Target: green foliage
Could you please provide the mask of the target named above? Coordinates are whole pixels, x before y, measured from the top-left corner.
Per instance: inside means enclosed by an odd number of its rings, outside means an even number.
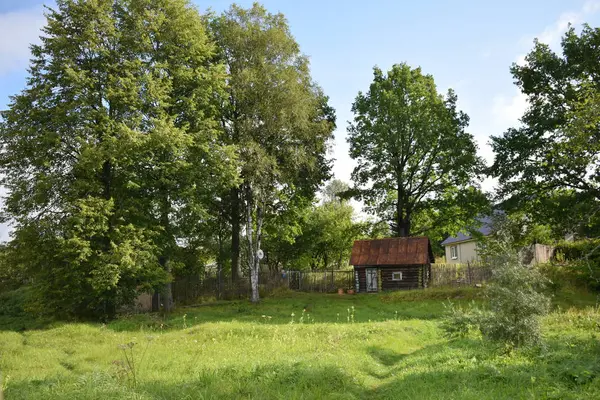
[[[374,80],[366,94],[359,93],[352,107],[355,116],[348,128],[351,157],[358,162],[351,176],[355,184],[354,194],[365,202],[367,210],[390,222],[397,236],[407,236],[411,234],[428,234],[437,231],[433,236],[440,238],[465,226],[487,205],[486,198],[475,185],[483,164],[476,154],[476,145],[472,135],[465,131],[469,119],[467,115],[456,108],[457,95],[450,89],[445,97],[438,93],[432,75],[423,75],[420,68],[413,69],[405,64],[397,64],[386,74],[378,68],[374,68]]]
[[[389,229],[385,223],[375,224],[369,221],[357,221],[353,206],[342,197],[348,186],[341,181],[333,180],[323,190],[323,201],[319,204],[308,204],[301,208],[289,209],[286,213],[276,216],[277,220],[272,223],[268,220],[265,230],[264,243],[263,247],[266,251],[266,260],[271,270],[287,269],[298,270],[305,270],[342,269],[348,266],[351,251],[354,241],[363,238],[372,238],[387,237]]]
[[[446,336],[450,338],[465,338],[474,331],[480,328],[481,319],[481,311],[473,304],[467,307],[460,307],[451,302],[450,302],[445,305],[446,307],[445,316],[441,326]]]
[[[557,245],[555,249],[555,266],[550,272],[560,271],[560,274],[571,279],[573,284],[595,291],[600,291],[600,239],[589,239],[570,242],[562,242]],[[563,277],[557,278],[558,279],[565,279]]]
[[[589,194],[571,189],[546,190],[542,196],[538,197],[531,196],[522,198],[517,194],[502,203],[502,208],[506,210],[511,214],[524,214],[528,216],[529,222],[544,227],[552,240],[559,241],[569,234],[578,237],[600,237],[600,202],[589,198]]]
[[[48,14],[42,44],[31,47],[33,56],[26,89],[13,98],[0,126],[2,184],[8,189],[3,218],[12,221],[15,231],[11,249],[15,262],[33,282],[40,311],[68,315],[113,316],[120,306],[131,302],[138,287],[156,287],[169,280],[179,239],[192,240],[197,231],[191,226],[203,221],[210,195],[228,184],[235,184],[235,155],[229,147],[219,145],[216,118],[216,96],[225,85],[225,70],[213,62],[215,50],[195,9],[185,0],[128,0],[85,2],[62,0]]]
[[[501,341],[516,346],[539,344],[542,338],[540,317],[548,312],[550,303],[548,297],[543,293],[547,283],[539,271],[535,268],[528,268],[519,263],[517,257],[497,261],[493,266],[494,270],[493,280],[488,289],[489,305],[489,312],[479,319],[480,329],[485,338],[497,341]]]
[[[555,250],[555,258],[559,261],[573,261],[587,258],[596,262],[600,262],[600,239],[583,239],[585,240],[569,241],[563,241],[556,245]]]
[[[600,173],[600,138],[598,131],[600,96],[598,89],[599,80],[597,60],[600,53],[597,44],[600,37],[600,29],[585,25],[579,36],[572,26],[564,36],[561,43],[562,54],[554,53],[548,45],[535,41],[533,50],[527,55],[523,65],[513,64],[511,71],[517,84],[530,103],[521,120],[523,124],[520,128],[511,128],[501,136],[492,137],[492,146],[495,152],[495,161],[490,171],[492,175],[499,178],[500,185],[499,196],[512,198],[516,203],[535,212],[552,216],[556,220],[555,227],[563,229],[562,235],[589,222],[589,217],[597,211],[600,198],[600,182],[597,178]],[[559,197],[550,201],[546,200],[554,190]]]
[[[26,277],[22,268],[13,262],[13,256],[11,252],[11,247],[5,244],[0,244],[0,292],[11,290],[21,287],[26,280]]]
[[[15,290],[0,292],[0,315],[12,317],[21,317],[26,315],[26,311],[25,309],[31,297],[31,289],[25,286],[23,286]]]
[[[539,344],[541,340],[541,317],[549,312],[550,300],[545,293],[549,282],[537,268],[523,265],[523,256],[518,250],[520,246],[513,236],[514,222],[504,217],[496,220],[493,236],[482,243],[478,250],[483,262],[492,268],[492,279],[486,290],[487,303],[485,308],[473,307],[466,309],[450,307],[444,327],[449,336],[463,336],[469,333],[474,327],[478,328],[484,338],[516,347]]]
[[[245,218],[245,246],[247,263],[252,285],[252,300],[258,301],[258,278],[259,260],[256,254],[260,248],[264,222],[276,220],[278,215],[285,213],[313,197],[316,190],[324,180],[329,178],[330,163],[326,160],[327,144],[335,127],[335,114],[321,90],[313,81],[310,75],[308,58],[302,54],[282,14],[272,14],[257,3],[247,10],[233,4],[222,16],[210,18],[210,27],[219,49],[219,56],[228,71],[226,94],[222,99],[220,107],[220,118],[227,142],[236,145],[240,161],[240,179],[242,183],[232,194],[231,214],[232,239],[238,239],[240,212]],[[240,249],[234,248],[236,254]]]

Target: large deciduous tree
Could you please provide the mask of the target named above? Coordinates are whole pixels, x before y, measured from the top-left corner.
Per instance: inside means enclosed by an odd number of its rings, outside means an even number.
[[[298,197],[312,198],[319,185],[329,175],[329,164],[326,160],[327,143],[335,126],[335,118],[326,98],[310,76],[308,59],[301,52],[282,14],[270,14],[261,6],[255,3],[249,10],[234,5],[221,16],[212,20],[212,30],[228,73],[227,95],[222,104],[221,123],[230,143],[238,146],[241,164],[240,175],[242,184],[231,191],[232,259],[232,272],[239,270],[240,232],[240,216],[244,216],[247,257],[252,286],[252,301],[258,301],[258,274],[259,262],[257,251],[260,247],[265,214],[279,212]]]
[[[368,211],[379,215],[390,222],[397,236],[406,236],[427,233],[434,229],[442,229],[450,234],[467,225],[487,202],[475,184],[483,164],[476,154],[477,148],[472,135],[465,131],[469,121],[468,116],[456,108],[457,97],[451,89],[445,97],[438,93],[432,76],[423,74],[420,68],[413,69],[405,64],[397,64],[386,74],[379,68],[374,68],[374,79],[367,93],[359,93],[352,107],[355,117],[348,127],[350,150],[350,156],[358,162],[352,174],[355,194],[364,201]]]
[[[495,153],[495,160],[490,173],[500,180],[499,196],[511,198],[516,206],[531,205],[536,208],[548,208],[549,213],[557,214],[551,210],[553,202],[547,200],[557,192],[562,199],[571,198],[571,207],[585,203],[592,204],[600,201],[600,65],[597,61],[600,57],[600,29],[585,25],[579,36],[572,27],[562,39],[562,55],[551,50],[548,45],[535,41],[534,48],[526,57],[523,65],[512,64],[511,71],[516,83],[528,100],[528,107],[521,119],[521,126],[509,129],[501,136],[492,137],[491,143]],[[565,225],[573,226],[572,221],[565,220]],[[568,217],[572,215],[568,212],[561,215]]]
[[[184,221],[201,216],[204,209],[203,198],[236,170],[230,167],[234,154],[218,144],[215,117],[217,94],[225,83],[223,67],[213,63],[215,49],[205,31],[202,19],[186,0],[101,0],[90,2],[59,0],[56,9],[49,11],[41,45],[32,47],[33,56],[27,88],[12,100],[0,126],[2,150],[1,160],[2,183],[9,191],[5,202],[4,218],[13,222],[15,230],[11,248],[20,264],[26,267],[45,310],[63,314],[113,315],[120,305],[131,302],[138,286],[155,287],[170,280],[171,262],[179,240],[188,233]],[[167,289],[166,306],[171,304]]]

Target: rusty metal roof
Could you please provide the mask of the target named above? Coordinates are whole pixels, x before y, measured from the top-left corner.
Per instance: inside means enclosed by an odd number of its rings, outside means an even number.
[[[400,237],[396,238],[392,238],[369,240],[355,240],[351,255],[350,264],[356,266],[398,265],[420,265],[434,262],[434,258],[428,237]]]

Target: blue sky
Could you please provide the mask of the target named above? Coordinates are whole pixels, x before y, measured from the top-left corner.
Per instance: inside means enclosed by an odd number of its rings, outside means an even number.
[[[489,136],[501,134],[505,129],[516,124],[526,105],[526,100],[513,84],[509,69],[511,63],[519,61],[531,48],[534,37],[556,48],[569,22],[579,28],[584,21],[598,27],[600,20],[600,0],[511,0],[498,2],[476,1],[395,1],[373,0],[369,1],[337,0],[269,0],[262,3],[271,11],[285,14],[302,51],[310,57],[313,77],[323,88],[337,112],[338,124],[332,155],[336,160],[334,170],[336,177],[348,181],[353,165],[347,154],[348,148],[345,140],[347,123],[352,117],[350,107],[359,90],[366,91],[372,79],[372,68],[376,65],[387,71],[394,63],[405,62],[412,66],[421,66],[424,72],[432,74],[441,92],[451,87],[457,92],[461,109],[471,116],[470,131],[478,141],[481,155],[491,162],[492,155],[487,143]],[[28,44],[38,39],[40,27],[44,24],[42,2],[34,0],[0,0],[0,109],[6,108],[9,96],[24,88],[28,56]],[[230,1],[195,1],[200,10],[222,11],[230,5]],[[493,181],[484,182],[484,189],[493,189]],[[241,6],[250,6],[253,1],[237,1]]]

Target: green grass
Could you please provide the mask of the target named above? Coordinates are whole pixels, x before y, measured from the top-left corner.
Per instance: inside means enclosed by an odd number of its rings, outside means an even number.
[[[242,301],[217,303],[181,309],[164,318],[157,314],[127,316],[105,325],[86,323],[51,323],[42,329],[23,329],[27,321],[0,317],[0,368],[5,378],[3,385],[6,400],[21,399],[220,399],[243,398],[276,399],[529,399],[537,398],[580,399],[600,398],[600,345],[599,341],[600,311],[593,306],[593,297],[570,291],[557,297],[557,309],[544,320],[545,344],[542,348],[512,351],[485,342],[476,336],[459,340],[446,340],[439,327],[445,299],[461,302],[478,301],[482,292],[472,289],[445,289],[356,296],[297,294],[265,299],[257,306]],[[132,342],[137,383],[123,371],[124,354],[118,345]]]

